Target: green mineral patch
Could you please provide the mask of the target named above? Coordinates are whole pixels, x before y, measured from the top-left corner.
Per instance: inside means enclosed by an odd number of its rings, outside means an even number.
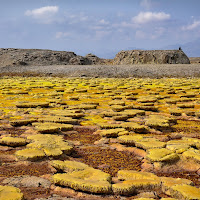
[[[10,125],[15,126],[25,126],[29,124],[31,124],[37,121],[36,119],[21,119],[17,120],[12,120],[10,121]]]
[[[50,109],[49,114],[57,116],[70,117],[74,119],[78,119],[83,117],[86,116],[82,113],[71,110],[51,110]]]
[[[132,195],[137,194],[136,190],[133,184],[134,181],[123,181],[125,182],[114,184],[112,185],[112,189],[114,193],[114,194],[123,195]]]
[[[100,128],[105,129],[109,129],[122,128],[122,125],[121,124],[117,124],[105,123],[99,123],[97,124]]]
[[[118,115],[120,116],[115,116],[112,118],[116,121],[125,121],[129,118],[128,115]]]
[[[46,134],[45,135],[41,134],[39,134],[35,135],[29,136],[26,138],[32,142],[25,147],[27,147],[26,149],[17,151],[15,154],[18,160],[28,160],[35,161],[41,159],[45,157],[57,157],[62,155],[63,153],[68,155],[71,154],[72,150],[73,150],[73,146],[71,145],[66,141],[64,141],[63,136],[54,135]]]
[[[183,112],[181,109],[170,109],[169,112],[171,115],[176,116],[181,116]]]
[[[111,108],[113,111],[119,112],[125,110],[125,107],[120,105],[112,105]]]
[[[125,106],[125,102],[123,101],[115,100],[113,101],[112,101],[108,103],[110,106],[114,105],[118,105]]]
[[[163,177],[161,177],[162,187],[163,192],[168,192],[168,191],[172,186],[176,185],[180,185],[184,184],[189,185],[193,185],[193,182],[187,179],[179,178]]]
[[[73,109],[81,109],[85,110],[96,109],[97,105],[91,104],[92,105],[86,104],[80,104],[78,105],[71,106],[68,108]]]
[[[148,119],[146,120],[145,125],[149,126],[149,127],[164,131],[168,129],[170,129],[172,123],[176,123],[176,120],[172,118],[167,117],[160,115],[150,115]]]
[[[17,104],[16,102],[16,107],[19,108],[29,108],[44,107],[48,107],[49,105],[49,103],[47,102],[18,102]]]
[[[137,102],[143,103],[147,103],[152,102],[150,103],[155,102],[158,100],[156,98],[147,96],[143,96],[145,97],[139,97],[141,98],[137,99]]]
[[[177,107],[185,109],[186,108],[194,108],[196,106],[193,104],[186,103],[184,104],[177,104]]]
[[[200,189],[189,185],[184,184],[182,185],[175,185],[171,187],[169,191],[170,191],[170,195],[173,197],[180,199],[191,200],[200,200]]]
[[[78,124],[78,121],[75,119],[73,119],[70,117],[54,116],[49,115],[47,116],[46,116],[38,118],[38,120],[36,121],[44,123],[47,122],[57,123],[72,124]]]
[[[172,151],[165,148],[162,148],[158,149],[150,149],[147,151],[147,155],[146,158],[152,162],[169,162],[174,161],[179,159],[179,158],[178,154],[176,154]]]
[[[124,181],[121,183],[114,184],[112,185],[113,191],[115,194],[126,195],[133,195],[136,191],[141,190],[147,190],[151,191],[160,188],[160,181],[151,179],[137,179],[135,180],[130,180]]]
[[[130,131],[133,131],[139,133],[143,133],[147,131],[147,127],[146,127],[143,125],[137,124],[139,123],[131,122],[125,122],[121,124],[122,127]]]
[[[197,112],[195,113],[196,117],[200,118],[200,112]]]
[[[135,144],[137,141],[141,141],[143,138],[143,136],[139,135],[125,135],[127,136],[122,136],[118,137],[119,142],[121,143],[135,145]]]
[[[34,123],[32,124],[36,129],[39,133],[58,133],[60,131],[66,131],[71,130],[73,129],[73,125],[69,124],[54,123],[46,122],[44,123]]]
[[[89,167],[89,166],[83,163],[74,161],[70,161],[66,160],[67,161],[53,160],[55,161],[51,161],[50,165],[51,163],[51,167],[52,166],[58,170],[60,170],[64,172],[68,172],[66,173],[76,171],[81,171]]]
[[[141,148],[146,150],[151,149],[158,148],[162,148],[166,146],[166,143],[164,142],[162,142],[150,136],[144,137],[146,136],[138,135],[126,135],[118,137],[119,142],[125,144],[127,144]]]
[[[120,112],[107,111],[103,111],[102,113],[101,111],[101,116],[104,117],[112,117],[124,115],[122,114],[124,113]]]
[[[111,176],[108,174],[99,170],[91,168],[86,168],[83,170],[79,171],[75,171],[67,173],[59,174],[59,173],[52,176],[53,183],[59,185],[69,187],[73,189],[78,190],[84,191],[92,193],[108,194],[112,192],[112,188],[110,183],[111,179]]]
[[[182,154],[183,158],[188,159],[192,159],[199,163],[200,163],[200,150],[192,149],[190,149],[186,151]]]
[[[132,170],[119,170],[117,176],[119,180],[139,180],[143,179],[152,180],[159,180],[160,182],[160,178],[154,174],[149,172],[140,172]]]
[[[124,128],[117,128],[115,129],[106,129],[97,131],[97,133],[101,135],[103,137],[118,137],[118,135],[124,135],[128,134],[128,130],[127,132]]]
[[[189,146],[196,148],[200,150],[200,139],[194,138],[184,137],[183,140],[186,140],[187,143],[191,145]]]
[[[167,145],[166,144],[165,142],[162,142],[154,138],[144,138],[144,139],[140,141],[136,141],[135,144],[135,146],[146,150],[151,149],[157,148],[155,149],[163,148]]]
[[[22,200],[24,199],[24,195],[21,192],[21,190],[15,187],[9,186],[1,186],[0,184],[0,199],[5,200]]]
[[[167,142],[167,146],[166,147],[167,149],[179,152],[183,151],[181,152],[183,152],[189,149],[190,147],[195,146],[196,142],[195,144],[195,141],[190,141],[186,139],[181,139],[183,140],[172,140]]]
[[[175,104],[180,101],[179,100],[179,99],[165,99],[165,102],[169,104]]]
[[[133,109],[129,109],[127,110],[123,110],[125,111],[121,113],[124,114],[128,116],[129,117],[134,117],[138,115],[140,116],[141,115],[145,115],[145,111],[141,110]]]
[[[28,148],[26,149],[17,151],[15,154],[17,159],[20,160],[36,161],[41,159],[45,157],[45,155],[44,151],[39,149],[33,148]]]
[[[139,172],[131,170],[122,170],[118,171],[118,179],[124,181],[112,185],[113,191],[115,194],[122,195],[133,195],[137,193],[139,189],[140,190],[150,190],[150,191],[158,189],[161,185],[161,183],[160,178],[153,174],[148,172]]]
[[[17,137],[2,137],[4,138],[0,139],[0,144],[9,146],[13,147],[22,146],[26,145],[27,143],[26,139]]]

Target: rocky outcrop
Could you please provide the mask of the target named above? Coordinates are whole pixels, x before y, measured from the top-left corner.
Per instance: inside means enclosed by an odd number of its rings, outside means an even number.
[[[190,64],[190,60],[182,50],[129,50],[127,51],[120,51],[116,56],[114,59],[113,63],[117,65],[121,65],[122,64],[126,65],[135,64]]]
[[[76,55],[76,54],[72,52],[56,51],[47,50],[31,49],[15,49],[10,48],[6,49],[0,49],[0,64],[1,66],[26,65],[51,65],[64,64],[62,65],[69,64],[70,62],[70,60],[77,56]]]
[[[77,55],[73,52],[63,51],[59,51],[36,49],[24,49],[4,48],[0,48],[0,67],[13,66],[37,66],[60,65],[117,65],[148,64],[189,64],[190,60],[187,57],[182,50],[150,50],[152,51],[136,50],[122,51],[118,53],[114,59],[104,59],[100,58],[93,54],[87,54],[84,58],[84,56]]]
[[[51,65],[87,65],[98,64],[102,64],[104,63],[104,59],[99,58],[93,54],[89,54],[85,57],[77,55],[73,52],[61,51],[43,50],[39,49],[24,49],[4,48],[0,48],[0,66],[21,66],[28,65],[32,66],[34,65],[38,66]]]
[[[90,59],[90,64],[101,64],[105,62],[104,59],[102,59],[93,54],[90,53],[85,56],[89,61]]]

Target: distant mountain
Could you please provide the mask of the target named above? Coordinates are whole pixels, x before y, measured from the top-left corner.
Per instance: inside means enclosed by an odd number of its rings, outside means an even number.
[[[161,48],[164,49],[178,49],[180,46],[184,52],[185,52],[188,57],[200,57],[200,39],[199,39],[197,40],[183,44],[179,44],[171,45]]]

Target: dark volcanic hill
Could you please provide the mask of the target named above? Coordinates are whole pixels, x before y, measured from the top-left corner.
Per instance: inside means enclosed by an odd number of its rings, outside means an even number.
[[[39,49],[27,49],[1,48],[0,51],[0,66],[11,66],[28,65],[32,66],[34,65],[38,66],[53,65],[85,65],[100,64],[104,64],[104,59],[101,59],[96,56],[92,54],[89,54],[84,57],[82,56],[76,55],[74,52],[62,51],[43,50]]]
[[[129,64],[127,65],[134,64],[190,64],[190,60],[182,50],[130,50],[126,51],[120,51],[116,56],[114,59],[114,64],[118,64],[116,65],[123,64]]]
[[[185,54],[182,50],[154,50],[150,51],[140,50],[136,50],[122,51],[118,53],[114,59],[103,59],[91,54],[86,55],[85,57],[77,55],[73,52],[63,51],[43,50],[39,49],[24,49],[4,48],[0,48],[0,67],[13,66],[37,66],[60,65],[117,65],[121,65],[144,64],[189,64],[190,62],[189,58]]]

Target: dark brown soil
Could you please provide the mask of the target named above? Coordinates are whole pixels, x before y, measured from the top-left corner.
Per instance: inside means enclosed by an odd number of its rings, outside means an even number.
[[[8,164],[0,166],[0,177],[10,177],[23,175],[38,176],[38,177],[42,175],[48,174],[52,173],[51,172],[48,166],[48,163],[39,163],[35,162],[37,163],[31,163],[27,165],[28,164]]]
[[[75,141],[79,141],[84,144],[94,144],[94,142],[101,139],[101,136],[99,135],[94,135],[93,133],[95,130],[95,128],[89,128],[79,127],[75,127],[74,130],[78,132],[76,133],[70,133],[65,135],[64,139],[69,140]]]
[[[75,152],[73,155],[77,161],[79,161],[89,165],[90,166],[101,170],[112,175],[112,176],[116,176],[117,172],[121,169],[134,170],[140,171],[141,169],[141,160],[138,159],[133,153],[125,152],[120,152],[104,147],[93,146],[94,142],[101,139],[101,136],[97,134],[93,134],[95,130],[95,128],[76,127],[75,129],[78,133],[67,134],[64,139],[71,140],[80,141],[82,145],[86,145],[88,146],[77,147],[75,148]]]
[[[48,198],[50,195],[50,189],[46,189],[41,187],[32,188],[34,187],[29,188],[25,187],[19,187],[19,188],[24,195],[24,199],[29,200],[33,200],[37,198]]]
[[[199,175],[193,172],[185,172],[187,171],[183,172],[185,171],[181,172],[182,171],[178,172],[170,173],[165,173],[159,172],[155,174],[160,177],[162,176],[167,177],[180,178],[184,178],[190,180],[194,183],[195,186],[200,187],[200,182]]]
[[[7,133],[5,134],[10,134],[12,136],[19,136],[25,132],[25,129],[23,129],[19,127],[6,127],[2,126],[1,128],[0,126],[0,131],[3,132]]]
[[[76,148],[77,155],[80,157],[76,159],[78,160],[76,161],[80,161],[85,163],[92,167],[99,169],[100,169],[105,172],[110,174],[115,177],[116,176],[118,171],[121,170],[135,170],[140,171],[141,169],[141,161],[137,159],[135,155],[131,153],[127,152],[119,152],[115,150],[107,149],[102,149],[98,147],[87,147],[85,148]]]

